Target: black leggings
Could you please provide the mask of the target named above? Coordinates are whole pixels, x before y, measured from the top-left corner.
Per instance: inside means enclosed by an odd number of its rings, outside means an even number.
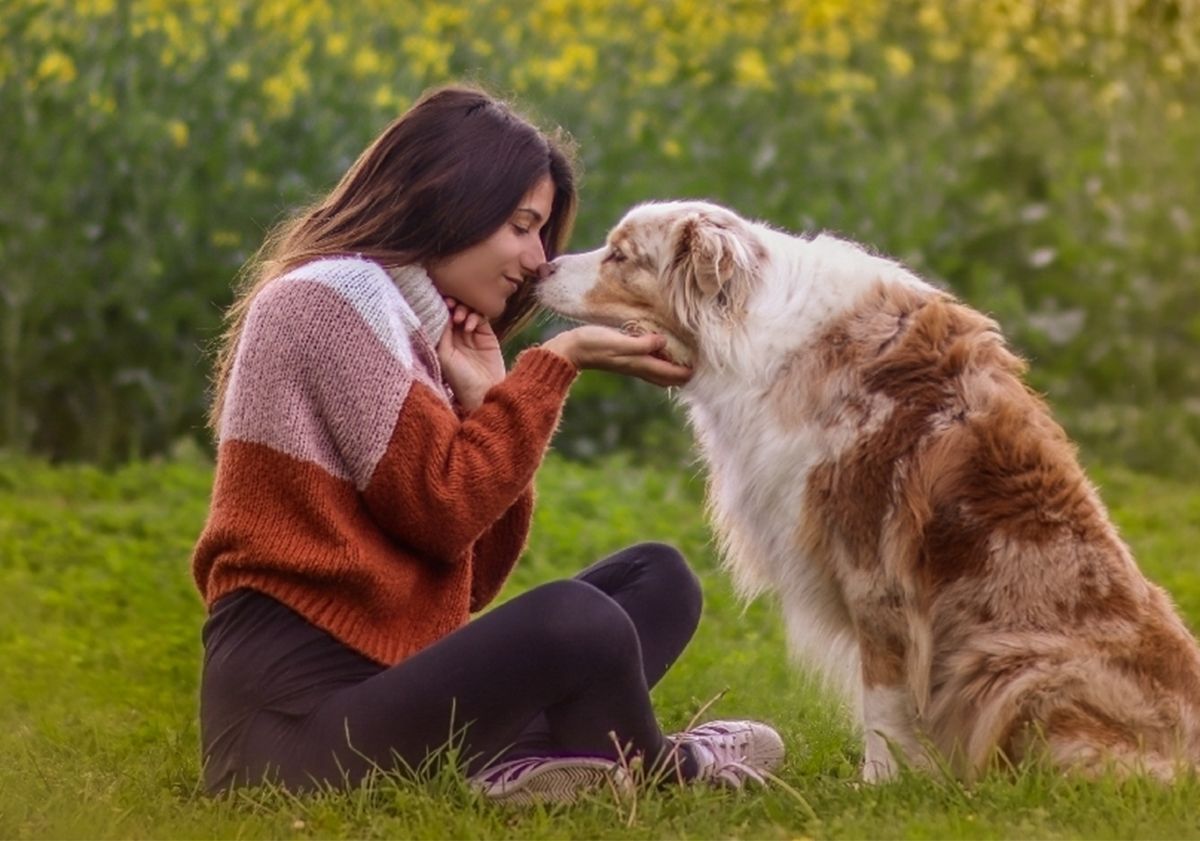
[[[617,757],[613,737],[651,763],[664,754],[665,742],[651,706],[649,691],[686,647],[700,618],[701,596],[698,581],[675,548],[649,542],[628,548],[590,567],[575,578],[548,583],[509,600],[395,666],[385,668],[350,649],[279,602],[253,590],[238,590],[217,601],[204,628],[205,659],[201,683],[201,731],[207,789],[211,792],[269,777],[294,790],[314,783],[354,784],[373,767],[392,768],[399,762],[414,768],[454,737],[469,773],[497,760],[531,755],[582,754]]]

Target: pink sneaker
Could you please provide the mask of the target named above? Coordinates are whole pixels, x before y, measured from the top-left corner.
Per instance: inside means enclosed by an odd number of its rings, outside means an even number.
[[[674,745],[687,747],[697,766],[696,780],[732,788],[741,788],[749,781],[765,785],[764,773],[772,772],[781,765],[785,752],[783,741],[776,730],[762,723],[749,721],[713,721],[668,737]]]
[[[583,756],[532,757],[504,762],[483,770],[470,778],[469,783],[474,790],[493,801],[517,805],[531,805],[537,803],[573,803],[583,794],[610,790],[623,797],[633,792],[633,783],[627,771],[619,763],[601,757]]]

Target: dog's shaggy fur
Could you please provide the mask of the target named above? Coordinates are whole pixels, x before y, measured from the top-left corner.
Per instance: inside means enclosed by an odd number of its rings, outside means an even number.
[[[709,469],[710,505],[726,565],[746,597],[768,590],[778,593],[793,650],[834,678],[860,715],[865,735],[865,779],[892,777],[900,762],[926,766],[933,748],[966,778],[1002,757],[1015,763],[1040,749],[1062,768],[1150,773],[1166,780],[1200,761],[1200,650],[1164,592],[1143,577],[1078,463],[1074,448],[1039,397],[1023,384],[1024,363],[1009,350],[994,322],[890,261],[834,237],[796,238],[704,202],[647,204],[630,211],[598,251],[559,258],[538,291],[544,305],[571,318],[667,334],[669,355],[694,365],[694,378],[680,391]]]

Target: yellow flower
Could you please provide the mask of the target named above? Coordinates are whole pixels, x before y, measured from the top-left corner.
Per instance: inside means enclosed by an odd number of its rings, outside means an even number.
[[[987,69],[985,77],[979,95],[980,104],[986,107],[994,103],[1002,92],[1011,87],[1020,75],[1021,65],[1017,58],[1008,53],[996,58]]]
[[[378,86],[375,91],[372,97],[372,103],[378,108],[382,109],[390,107],[395,99],[390,86],[385,83]]]
[[[654,63],[644,75],[638,77],[639,83],[652,87],[661,87],[672,83],[680,72],[680,63],[676,53],[660,41],[655,47],[654,56]]]
[[[757,49],[750,48],[742,51],[737,55],[734,65],[734,77],[737,84],[751,88],[769,89],[774,86],[766,63],[761,52]]]
[[[910,54],[902,48],[894,46],[889,46],[884,49],[883,58],[892,75],[898,78],[905,78],[911,73],[914,63]]]
[[[224,2],[219,5],[217,16],[218,28],[221,35],[227,34],[240,24],[242,11],[241,4],[236,4],[229,2]]]
[[[682,146],[673,138],[668,138],[663,141],[661,145],[661,150],[666,157],[673,159],[679,158],[683,152]]]
[[[435,78],[445,76],[449,69],[449,59],[453,49],[453,42],[438,38],[411,35],[403,39],[402,46],[413,66],[414,71],[419,75]]]
[[[235,247],[241,242],[241,236],[237,232],[220,229],[212,231],[211,237],[211,241],[213,245],[219,248],[228,248]]]
[[[183,148],[188,144],[189,138],[189,129],[187,124],[178,118],[171,118],[166,125],[167,131],[172,141],[177,148]]]
[[[36,79],[40,82],[61,83],[66,84],[72,82],[77,76],[76,68],[72,59],[65,53],[59,50],[52,50],[44,56],[39,63],[35,73]]]
[[[950,39],[937,39],[932,42],[929,47],[930,55],[936,60],[942,62],[951,62],[958,58],[962,53],[962,48],[960,42]]]
[[[74,5],[76,9],[82,16],[89,17],[100,17],[112,14],[115,9],[115,0],[76,0]]]
[[[227,70],[227,75],[230,80],[237,82],[245,81],[250,77],[250,69],[249,64],[245,61],[239,60],[230,64]]]
[[[947,24],[939,5],[931,3],[926,3],[920,10],[917,15],[917,21],[924,28],[934,34],[945,34],[947,30]]]
[[[337,57],[343,55],[346,51],[348,44],[348,39],[346,35],[342,33],[333,33],[328,35],[325,41],[325,47],[326,51],[330,56]]]
[[[364,46],[355,53],[351,66],[351,71],[356,77],[361,78],[375,74],[382,68],[382,60],[380,54],[370,46]]]
[[[110,115],[114,113],[116,109],[116,103],[112,96],[103,94],[97,91],[90,91],[88,97],[88,105],[92,109],[106,115]]]
[[[449,5],[437,4],[430,6],[422,21],[422,27],[426,33],[432,36],[439,36],[448,30],[460,27],[466,20],[468,16],[467,9]]]
[[[832,29],[826,34],[825,47],[826,54],[833,58],[840,60],[846,59],[849,55],[852,48],[852,44],[850,39],[846,32],[840,29]]]
[[[551,91],[565,88],[584,89],[593,81],[598,61],[596,49],[591,45],[579,43],[570,43],[557,56],[537,66],[534,76]]]
[[[270,115],[276,117],[285,116],[291,112],[296,93],[285,74],[276,74],[267,78],[263,83],[263,93],[267,100],[268,105],[267,110]]]

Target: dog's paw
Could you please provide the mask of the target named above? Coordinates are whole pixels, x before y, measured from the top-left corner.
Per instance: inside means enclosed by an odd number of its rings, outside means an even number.
[[[889,736],[881,731],[876,730],[868,733],[865,740],[862,770],[862,777],[865,783],[876,784],[891,781],[898,777],[903,769],[925,772],[934,770],[935,764],[914,732],[897,732]]]
[[[897,777],[899,770],[899,766],[891,756],[887,755],[886,757],[865,759],[862,768],[862,778],[865,783],[874,785],[889,782]]]
[[[620,328],[623,333],[633,336],[641,336],[650,333],[658,333],[665,337],[666,343],[663,349],[653,355],[668,362],[685,367],[692,367],[692,352],[672,334],[650,321],[636,319],[627,321]]]
[[[623,323],[620,328],[621,332],[627,335],[634,336],[640,336],[654,331],[652,326],[647,322],[640,320],[630,320]]]

